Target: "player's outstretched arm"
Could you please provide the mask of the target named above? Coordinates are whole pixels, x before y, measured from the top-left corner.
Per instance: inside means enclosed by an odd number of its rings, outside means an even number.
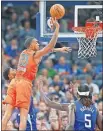
[[[72,51],[71,47],[64,47],[60,48],[55,48],[51,51],[53,52],[57,52],[68,53]]]
[[[55,102],[52,101],[42,92],[43,97],[45,102],[47,105],[48,106],[55,109],[63,111],[68,111],[68,107],[69,103],[63,104],[62,104]]]
[[[54,23],[53,24],[55,28],[55,30],[50,42],[49,43],[47,46],[40,50],[36,52],[35,56],[34,57],[36,58],[41,57],[50,52],[51,52],[51,51],[54,47],[56,44],[58,38],[59,28],[59,24],[56,19],[51,21]]]
[[[43,87],[43,78],[39,78],[38,81],[38,87],[41,95],[47,105],[48,106],[55,109],[63,111],[68,111],[68,109],[69,103],[63,104],[62,104],[55,102],[51,101],[44,93],[42,89]]]

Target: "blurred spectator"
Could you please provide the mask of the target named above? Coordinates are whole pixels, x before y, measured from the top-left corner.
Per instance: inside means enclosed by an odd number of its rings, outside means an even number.
[[[12,3],[8,3],[4,8],[4,12],[3,17],[10,19],[11,16],[14,11],[14,7]]]
[[[60,28],[61,26],[60,31],[61,32],[68,32],[68,29],[67,20],[61,19],[60,22]]]
[[[37,12],[39,11],[39,1],[35,1],[30,7],[30,15],[32,16]]]
[[[13,68],[16,69],[17,67],[17,63],[19,62],[15,59],[10,59],[8,62],[8,63],[12,69]]]
[[[103,116],[103,102],[101,100],[98,104],[98,109],[100,114]]]
[[[49,86],[49,88],[48,93],[52,93],[56,91],[55,90],[53,86]]]
[[[65,115],[61,117],[61,126],[60,130],[65,130],[68,124],[68,115]]]
[[[18,56],[19,50],[18,44],[16,39],[12,39],[10,45],[8,45],[5,49],[5,54],[13,58],[16,58],[14,57]]]
[[[55,92],[51,94],[51,100],[55,102],[60,102],[61,101],[60,98],[62,96],[58,95],[60,94]]]
[[[55,113],[51,112],[53,113],[49,116],[50,126],[51,124],[51,130],[59,130],[60,129],[59,125],[60,126],[59,124],[58,117]]]
[[[42,69],[41,75],[46,78],[48,78],[48,71],[45,67],[45,69]]]
[[[58,85],[56,85],[55,87],[54,85],[55,92],[59,94],[61,97],[65,97],[65,94],[63,93]]]
[[[21,21],[20,21],[23,28],[25,26],[25,22],[28,21],[30,22],[30,15],[28,11],[26,9],[23,13],[23,17]]]
[[[8,63],[8,59],[4,54],[4,50],[2,48],[2,71],[10,65]],[[4,72],[2,72],[2,73],[3,73]]]
[[[24,24],[24,29],[20,30],[20,37],[24,37],[25,38],[27,36],[33,36],[34,38],[35,34],[35,30],[31,29],[31,26],[29,21],[25,21]]]
[[[74,101],[73,95],[69,92],[71,91],[66,91],[65,96],[61,101],[63,103],[69,103]]]
[[[57,74],[55,70],[53,68],[53,63],[51,59],[47,59],[45,62],[45,66],[48,71],[48,76],[52,78]]]
[[[39,111],[45,113],[43,114],[47,113],[47,107],[45,103],[44,102],[40,102],[39,105]]]
[[[60,121],[63,116],[67,116],[69,114],[65,111],[62,111],[58,110],[59,117]]]
[[[18,18],[17,13],[12,13],[11,19],[9,23],[9,24],[13,30],[13,31],[15,34],[15,36],[18,36],[19,31],[18,33],[19,30],[19,26],[20,24]]]
[[[103,98],[103,88],[100,89],[99,100],[102,100]]]
[[[99,89],[98,84],[97,86],[94,82],[93,84],[92,77],[91,76],[87,76],[86,81],[91,91],[91,93],[96,94],[94,93],[99,94]]]
[[[5,49],[6,47],[6,41],[5,43],[4,39],[2,39],[2,48]]]
[[[74,75],[78,75],[82,74],[82,72],[80,68],[79,68],[77,64],[73,64],[72,69],[72,74]]]
[[[36,119],[37,126],[37,130],[49,130],[50,128],[50,127],[47,121],[43,112],[39,112],[38,114],[37,112],[37,121]]]
[[[48,69],[44,68],[46,69],[42,69],[41,71],[41,75],[47,79],[46,82],[47,80],[46,84],[47,83],[49,82],[50,84],[52,80],[49,76],[48,73]],[[49,84],[47,84],[47,85],[48,85]]]
[[[8,131],[11,130],[15,130],[13,126],[13,124],[10,120],[7,125],[6,131],[7,129]]]
[[[24,28],[20,30],[19,36],[20,38],[21,48],[22,48],[25,46],[21,43],[24,43],[26,37],[31,36],[31,37],[35,37],[35,30],[31,28],[30,22],[29,21],[25,21],[24,24]]]
[[[59,63],[54,66],[54,67],[59,74],[60,75],[64,75],[72,73],[71,72],[71,70],[70,65],[66,64],[66,62],[65,57],[61,56],[59,59]]]
[[[35,1],[31,7],[30,8],[31,22],[31,27],[34,29],[36,29],[36,13],[39,12],[39,1]]]
[[[15,35],[15,34],[12,27],[9,25],[8,25],[6,29],[6,33],[5,38],[6,42],[10,42],[13,38]]]
[[[94,76],[94,73],[93,68],[91,64],[92,63],[87,63],[84,68],[83,71],[85,73],[89,75]]]
[[[73,28],[74,24],[72,19],[68,19],[68,24],[67,22],[68,25],[67,29],[70,31],[72,31],[72,26]]]
[[[36,124],[37,128],[38,131],[42,130],[41,125],[41,121],[40,120],[36,120]]]
[[[100,64],[96,66],[95,72],[96,74],[103,73],[103,69],[102,64]]]
[[[60,79],[59,75],[55,75],[53,80],[51,84],[49,85],[54,86],[60,86],[62,89],[63,83]]]
[[[99,95],[95,93],[93,93],[92,96],[92,100],[96,107],[97,107],[98,99],[99,99]]]

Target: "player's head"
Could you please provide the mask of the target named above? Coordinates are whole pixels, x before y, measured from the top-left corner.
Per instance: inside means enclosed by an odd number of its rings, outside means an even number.
[[[27,48],[29,48],[35,51],[39,50],[39,45],[38,40],[33,37],[28,37],[25,42],[24,46]]]
[[[83,84],[85,85],[80,85],[78,88],[77,94],[79,95],[80,101],[84,106],[88,106],[88,107],[93,104],[92,101],[91,97],[92,99],[89,88],[87,84]]]
[[[11,80],[15,77],[16,73],[16,70],[9,67],[10,68],[6,68],[3,73],[3,76],[5,80]]]
[[[77,92],[80,97],[85,96],[89,96],[90,90],[89,92],[89,88],[87,84],[83,84],[85,85],[81,85],[78,87],[78,91]]]

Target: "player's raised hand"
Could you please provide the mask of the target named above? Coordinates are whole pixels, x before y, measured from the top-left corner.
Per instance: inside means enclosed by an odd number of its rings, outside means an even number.
[[[60,52],[65,53],[71,52],[72,51],[71,47],[62,47],[61,49],[60,47]]]
[[[60,26],[57,20],[55,19],[57,18],[52,18],[51,16],[51,23],[52,23],[54,27],[59,28]]]

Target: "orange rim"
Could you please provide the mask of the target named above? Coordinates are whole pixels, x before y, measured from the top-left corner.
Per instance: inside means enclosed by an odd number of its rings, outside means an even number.
[[[95,38],[93,37],[99,33],[99,31],[102,31],[102,28],[100,27],[94,27],[96,28],[92,27],[73,27],[72,30],[77,33],[77,32],[80,33],[78,32],[83,33],[83,31],[86,35],[86,38],[91,38],[89,39]]]

